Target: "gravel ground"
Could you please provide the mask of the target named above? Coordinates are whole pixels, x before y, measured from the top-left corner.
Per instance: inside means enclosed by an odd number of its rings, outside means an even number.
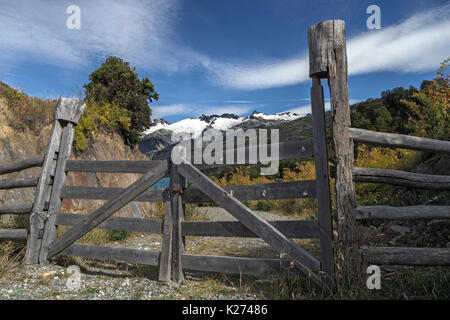
[[[220,278],[202,273],[192,273],[186,272],[186,281],[182,284],[169,282],[165,283],[157,281],[157,275],[158,269],[154,267],[134,266],[127,264],[108,263],[79,259],[66,260],[46,266],[30,266],[22,268],[10,277],[0,281],[0,299],[51,299],[62,300],[77,299],[102,300],[119,299],[123,300],[134,299],[258,299],[265,298],[249,292],[235,285],[229,276]],[[225,238],[189,237],[186,242],[186,249],[188,253],[195,253],[252,256],[277,256],[274,251],[260,239],[238,238]],[[135,248],[144,250],[161,251],[161,235],[144,234],[135,236],[119,242],[112,243],[111,246]],[[197,209],[207,216],[210,221],[236,220],[222,208],[214,207],[201,207]],[[69,288],[67,284],[73,278],[72,272],[62,265],[68,264],[81,266],[79,288]],[[258,215],[267,220],[287,219],[270,213],[258,211]]]

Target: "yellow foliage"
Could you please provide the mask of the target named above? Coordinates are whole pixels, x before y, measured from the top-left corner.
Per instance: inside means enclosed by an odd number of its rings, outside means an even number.
[[[115,104],[106,103],[102,104],[92,102],[87,105],[84,113],[75,129],[74,140],[75,147],[82,152],[87,148],[89,139],[95,138],[101,128],[109,130],[123,129],[126,130],[130,128],[131,124],[131,119],[127,110]]]
[[[386,147],[369,147],[366,145],[359,145],[357,148],[357,157],[355,160],[355,167],[378,168],[400,170],[404,170],[413,166],[421,156],[419,151],[404,149],[393,149]]]

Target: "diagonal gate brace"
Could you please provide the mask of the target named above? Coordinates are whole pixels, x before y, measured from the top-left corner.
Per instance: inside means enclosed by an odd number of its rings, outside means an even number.
[[[225,209],[246,227],[257,235],[280,253],[286,255],[296,262],[299,268],[318,285],[322,286],[322,280],[318,273],[320,270],[320,261],[303,249],[266,221],[257,216],[248,208],[222,188],[216,184],[199,170],[190,163],[184,160],[182,164],[178,165],[178,170],[180,174],[187,178],[214,201]]]
[[[51,243],[48,249],[48,258],[50,258],[61,252],[80,238],[127,204],[135,199],[168,173],[168,162],[161,162],[155,166],[155,168],[147,173],[120,193],[115,199],[109,201],[99,208],[93,213],[87,216],[85,220],[75,226]]]

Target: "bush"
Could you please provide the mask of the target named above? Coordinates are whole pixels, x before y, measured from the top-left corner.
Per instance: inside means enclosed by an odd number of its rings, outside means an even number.
[[[96,102],[88,102],[84,113],[75,129],[74,140],[75,148],[80,151],[84,151],[88,145],[88,141],[94,139],[101,129],[112,130],[127,130],[131,125],[131,119],[126,109],[120,108],[117,104],[106,103],[100,104]]]

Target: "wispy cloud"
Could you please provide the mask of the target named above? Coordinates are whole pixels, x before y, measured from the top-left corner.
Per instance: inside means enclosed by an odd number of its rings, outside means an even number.
[[[375,31],[369,31],[347,40],[349,74],[353,75],[381,71],[418,72],[436,69],[440,62],[448,56],[450,52],[450,24],[450,4],[423,13],[419,13],[398,24]],[[289,85],[305,82],[309,77],[308,54],[282,60],[268,60],[255,63],[250,62],[224,63],[218,61],[210,62],[209,67],[212,81],[218,85],[234,89],[247,90],[264,89]]]
[[[212,106],[193,104],[171,104],[173,105],[156,106],[152,106],[152,118],[156,119],[179,115],[197,117],[203,114],[209,115],[212,114],[220,114],[229,113],[238,115],[242,115],[252,111],[255,105],[220,105]]]
[[[305,53],[283,59],[262,59],[258,61],[247,59],[223,61],[184,45],[177,35],[178,14],[183,3],[179,0],[158,0],[146,1],[140,0],[118,1],[96,0],[77,0],[76,4],[81,8],[82,19],[81,30],[70,30],[66,28],[66,8],[70,2],[37,0],[32,1],[18,0],[14,1],[0,0],[0,41],[2,48],[0,52],[0,68],[3,74],[8,71],[8,67],[24,61],[38,61],[44,64],[50,64],[65,68],[78,68],[82,66],[90,66],[95,59],[111,55],[119,56],[139,67],[152,71],[157,70],[170,73],[188,70],[194,68],[205,71],[210,82],[217,86],[240,90],[252,90],[286,86],[308,81],[308,57]],[[427,12],[416,14],[398,24],[375,31],[366,32],[347,40],[349,67],[350,75],[390,70],[404,72],[414,72],[434,70],[450,51],[450,4]]]
[[[81,65],[88,64],[97,57],[115,55],[149,69],[173,72],[178,70],[189,63],[190,49],[180,51],[178,47],[174,45],[176,36],[174,29],[176,22],[176,15],[180,6],[179,0],[160,0],[144,1],[134,0],[130,1],[80,0],[75,2],[81,9],[81,30],[69,30],[66,26],[66,20],[69,16],[66,12],[67,2],[63,1],[54,2],[41,0],[29,1],[20,0],[14,1],[0,0],[0,42],[2,46],[0,57],[2,64],[17,60],[35,61],[67,68],[77,68]],[[180,59],[181,53],[189,58]]]
[[[298,106],[288,110],[285,111],[290,112],[296,113],[301,115],[305,115],[309,113],[311,113],[311,104],[307,104],[307,105]],[[360,99],[350,99],[349,102],[350,105],[363,101]],[[331,109],[330,101],[325,101],[325,110],[327,111]]]

